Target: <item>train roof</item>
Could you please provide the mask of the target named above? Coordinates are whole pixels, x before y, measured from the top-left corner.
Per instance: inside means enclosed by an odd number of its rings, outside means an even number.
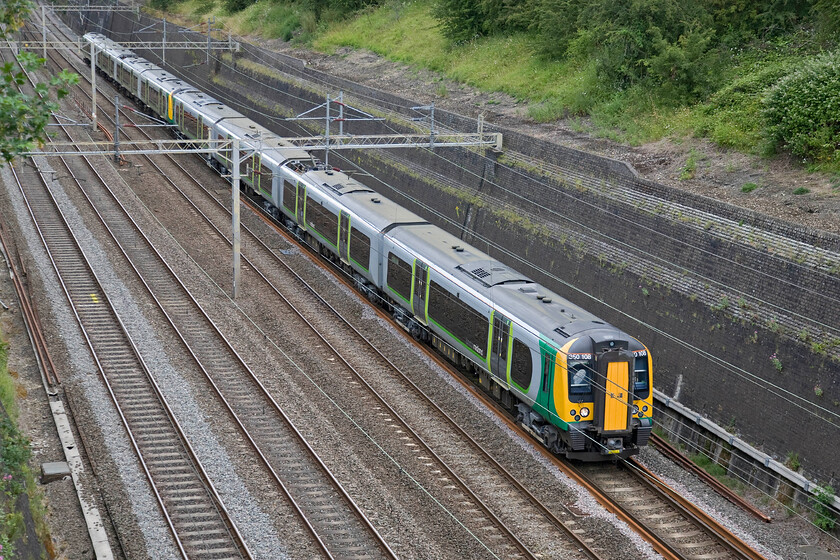
[[[435,226],[429,225],[407,225],[394,228],[388,235],[408,247],[427,262],[433,263],[456,279],[482,294],[514,321],[527,317],[528,324],[561,347],[575,334],[585,330],[610,328],[614,329],[590,313],[485,253],[465,243],[457,237]]]
[[[242,114],[216,99],[196,90],[179,94],[178,98],[188,105],[193,107],[203,115],[208,122],[216,123],[224,119],[229,119],[238,118],[247,119]]]
[[[96,33],[89,33],[84,35],[84,38],[88,41],[95,44],[102,51],[115,58],[125,59],[130,57],[135,58],[141,58],[131,50],[114,41],[102,34]]]
[[[143,78],[154,83],[163,91],[167,93],[172,93],[181,90],[195,90],[194,86],[182,80],[169,72],[158,67],[159,68],[149,69],[143,72]]]
[[[306,162],[306,165],[311,165],[313,158],[308,152],[290,144],[285,140],[278,136],[263,140],[261,152],[264,158],[268,157],[277,163],[278,165],[290,160]]]
[[[341,172],[323,169],[310,171],[304,174],[307,179],[317,185],[328,194],[346,206],[348,210],[367,222],[377,231],[386,231],[392,229],[400,224],[428,224],[426,220],[374,191],[369,187]]]

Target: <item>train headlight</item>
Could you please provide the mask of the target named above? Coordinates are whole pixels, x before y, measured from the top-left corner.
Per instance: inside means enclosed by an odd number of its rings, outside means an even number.
[[[573,408],[570,412],[571,417],[572,416],[576,416],[577,415],[577,411],[574,409]]]
[[[648,411],[648,407],[649,406],[645,405],[642,408],[643,413]]]
[[[583,407],[580,411],[580,415],[582,418],[586,418],[590,415],[590,411],[587,407]]]
[[[633,405],[632,408],[632,413],[635,415],[639,413],[639,408],[637,405]]]

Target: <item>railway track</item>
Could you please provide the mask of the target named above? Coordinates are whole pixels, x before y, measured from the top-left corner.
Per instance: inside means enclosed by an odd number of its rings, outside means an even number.
[[[588,487],[593,488],[615,508],[634,520],[646,531],[659,541],[658,551],[667,557],[682,560],[710,560],[714,559],[759,560],[763,557],[720,525],[709,515],[680,496],[639,463],[633,459],[616,465],[608,464],[577,465],[572,467]]]
[[[683,468],[693,473],[705,483],[719,494],[734,504],[743,509],[755,517],[767,523],[773,521],[770,517],[719,481],[684,455],[678,449],[673,446],[665,439],[652,432],[649,443],[654,446],[664,455]]]
[[[376,558],[395,557],[371,524],[282,411],[265,391],[260,392],[259,381],[225,340],[130,216],[124,209],[99,173],[91,165],[90,170],[99,178],[99,186],[76,184],[164,313],[231,413],[236,418],[245,437],[257,450],[319,545],[324,556],[332,558]],[[138,410],[148,424],[160,422],[154,410]],[[195,535],[199,542],[212,543],[206,530]],[[188,513],[200,517],[200,504],[191,506]],[[104,299],[104,291],[90,296],[95,303]],[[138,404],[132,406],[137,408],[148,400],[131,394]],[[118,385],[133,386],[127,378],[120,376]]]
[[[249,552],[182,432],[131,339],[115,312],[50,193],[39,169],[13,169],[18,185],[80,327],[133,446],[178,549],[184,558],[251,558]]]
[[[458,491],[448,484],[447,503],[459,520],[470,519],[466,524],[477,532],[482,531],[486,533],[488,520],[508,542],[503,546],[493,545],[499,557],[534,557],[518,539],[445,463],[406,422],[400,419],[396,426],[391,421],[385,424],[386,428],[392,430],[396,427],[399,433],[410,433],[416,442],[406,446],[410,452],[415,445],[421,445],[424,455],[411,457],[415,462],[420,461],[425,463],[427,473],[437,475],[443,471],[447,475],[442,482],[454,481]],[[496,470],[510,483],[537,512],[543,518],[538,526],[543,531],[548,530],[557,532],[559,538],[565,541],[570,549],[584,551],[589,547],[578,534],[579,529],[571,529],[531,494],[519,483],[479,445],[470,439],[466,441],[479,451],[479,459],[490,461]],[[367,385],[368,396],[373,395],[385,411],[381,413],[393,418],[400,418],[396,410],[379,397],[374,389]],[[281,295],[266,277],[262,279],[289,305],[289,309],[306,321],[298,309]],[[384,355],[377,351],[378,366],[383,365],[399,371]],[[355,378],[365,384],[364,378],[345,360],[345,365]],[[286,270],[314,294],[316,292],[290,269]],[[320,337],[319,341],[329,346],[330,342],[318,334],[318,329],[309,323],[312,332]],[[442,414],[451,427],[459,428],[455,422],[438,409],[438,414]],[[599,558],[595,552],[584,553],[580,557]],[[354,330],[359,339],[375,349],[361,334]],[[263,250],[272,258],[277,258],[266,246],[262,245]],[[334,309],[330,308],[332,317],[344,320]],[[485,539],[488,543],[501,538],[498,534]],[[338,359],[343,360],[341,351],[335,349],[335,354]],[[150,157],[148,161],[163,174],[161,170]],[[246,260],[249,269],[256,270],[256,266]],[[400,372],[404,380],[411,382],[408,376]],[[143,263],[140,268],[147,268],[152,263]],[[432,401],[423,395],[429,405],[433,405]],[[199,181],[193,179],[194,185],[200,186]],[[461,436],[467,438],[466,433],[461,430]],[[254,243],[261,243],[255,235]],[[166,158],[172,163],[177,165],[172,158]],[[174,188],[178,188],[174,182],[169,181]],[[436,463],[426,463],[433,458]],[[220,239],[226,239],[219,231]],[[321,299],[322,305],[328,305]],[[194,207],[195,212],[201,211]],[[569,521],[569,526],[575,522]]]

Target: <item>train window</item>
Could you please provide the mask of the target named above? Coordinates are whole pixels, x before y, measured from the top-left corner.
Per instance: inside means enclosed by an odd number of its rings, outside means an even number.
[[[149,90],[148,102],[147,104],[150,108],[159,113],[159,109],[160,95],[159,91],[150,85]]]
[[[412,266],[398,257],[394,253],[389,253],[388,260],[387,283],[391,290],[407,302],[410,300],[412,280]]]
[[[513,382],[526,392],[530,384],[533,369],[531,351],[525,343],[514,337],[513,341],[511,365],[510,375]]]
[[[271,190],[273,174],[270,168],[265,165],[261,163],[259,170],[259,174],[254,177],[254,184],[258,186],[262,190],[267,193],[270,193]]]
[[[591,360],[570,360],[568,364],[569,390],[570,395],[584,396],[590,394],[592,390],[592,382],[594,366]]]
[[[337,216],[319,203],[315,201],[311,198],[307,196],[306,207],[306,220],[309,227],[314,229],[322,238],[333,246],[337,246],[338,224]]]
[[[181,110],[183,114],[183,129],[186,134],[190,137],[195,138],[198,134],[198,119],[192,114],[188,111],[183,109],[182,105],[180,110]]]
[[[484,359],[487,351],[487,340],[489,332],[489,320],[432,280],[430,284],[428,305],[429,309],[429,318],[471,350]]]
[[[350,257],[355,263],[366,270],[369,270],[370,252],[371,247],[369,237],[363,233],[355,229],[351,229],[349,245]]]
[[[296,185],[284,179],[282,201],[284,206],[290,213],[295,214],[296,212]]]
[[[228,148],[223,149],[219,150],[219,155],[224,162],[225,166],[229,169],[231,165],[232,155],[232,142]],[[232,137],[229,135],[220,135],[218,139],[223,140],[230,141]]]
[[[649,384],[648,356],[635,357],[634,374],[634,392],[637,398],[645,398],[648,396]]]

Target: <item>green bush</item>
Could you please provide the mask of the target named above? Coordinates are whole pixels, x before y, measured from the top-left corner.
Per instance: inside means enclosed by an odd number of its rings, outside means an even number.
[[[714,19],[715,30],[721,38],[729,42],[742,42],[754,39],[766,40],[790,30],[808,17],[812,2],[797,0],[706,0],[707,7]]]
[[[257,0],[224,0],[224,5],[226,10],[230,13],[234,13],[243,10],[255,2]],[[156,1],[158,0],[151,0]]]
[[[785,146],[794,154],[815,162],[828,162],[840,156],[840,70],[840,49],[815,57],[784,78],[770,90],[765,100],[764,114],[770,139],[778,146]]]
[[[815,22],[818,30],[823,38],[836,43],[840,38],[840,0],[817,0],[814,4],[813,10],[815,17]]]
[[[172,6],[174,0],[149,0],[149,6],[155,9],[163,11],[168,11]]]
[[[836,518],[830,506],[833,502],[834,490],[829,484],[825,486],[817,486],[814,491],[814,495],[811,499],[814,507],[814,522],[816,526],[825,531],[829,531],[833,530],[836,524]]]

